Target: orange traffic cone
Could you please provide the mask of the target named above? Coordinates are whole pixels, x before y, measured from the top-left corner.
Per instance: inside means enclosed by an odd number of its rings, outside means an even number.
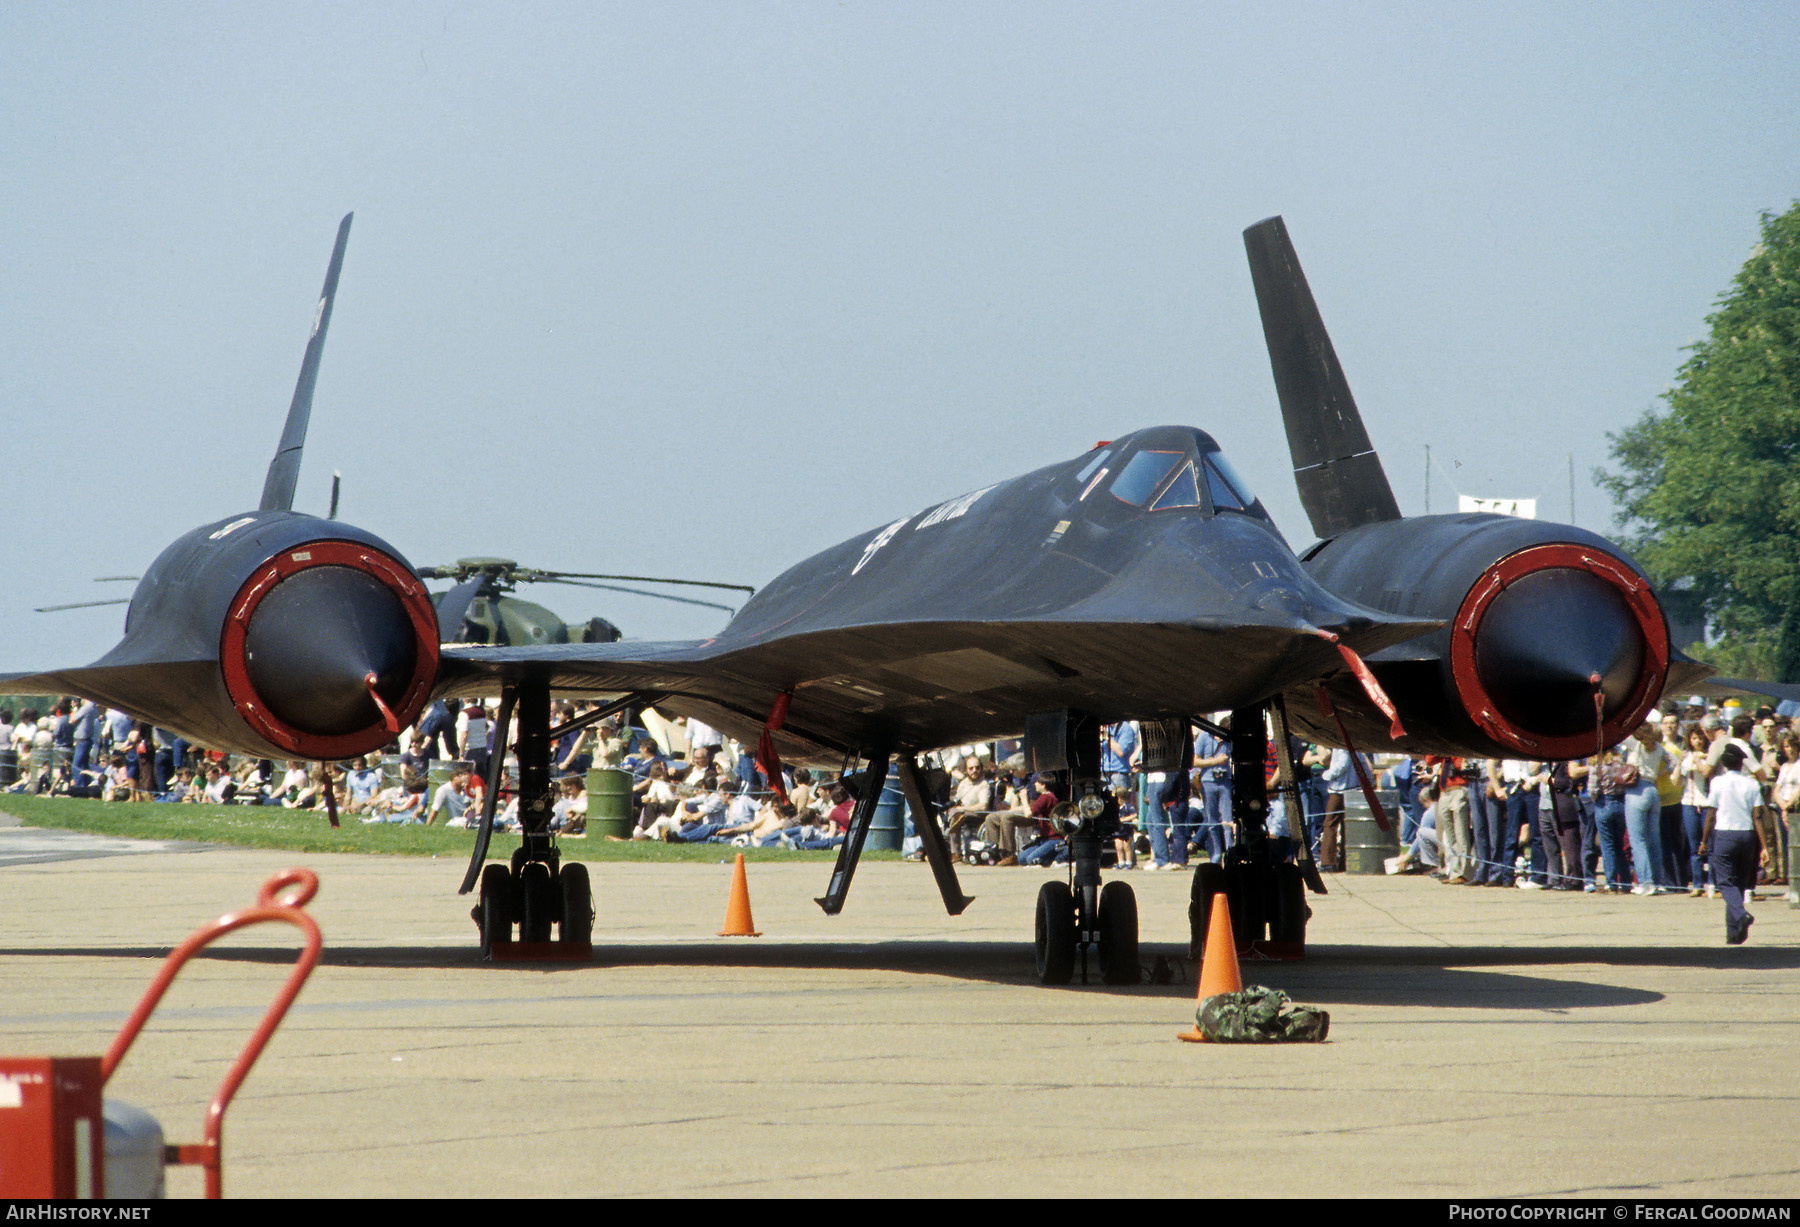
[[[1226,895],[1222,892],[1214,895],[1196,1000],[1198,1006],[1208,998],[1217,994],[1242,991],[1243,987]],[[1186,1032],[1178,1033],[1178,1038],[1190,1042],[1206,1042],[1206,1038],[1197,1025]]]
[[[754,930],[747,885],[747,878],[744,854],[739,853],[736,857],[724,926],[719,932],[719,936],[761,936],[760,932]]]

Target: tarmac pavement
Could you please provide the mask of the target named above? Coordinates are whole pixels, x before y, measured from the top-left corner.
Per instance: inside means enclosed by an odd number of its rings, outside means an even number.
[[[1186,958],[1186,873],[1130,873],[1143,917],[1143,960],[1171,959],[1182,982],[1122,989],[1036,986],[1029,941],[1039,870],[963,867],[963,888],[978,899],[960,918],[946,917],[924,865],[863,864],[843,915],[827,918],[811,900],[825,889],[829,864],[752,864],[748,877],[759,938],[721,938],[731,864],[591,864],[598,910],[595,961],[575,967],[481,962],[457,862],[209,849],[0,827],[0,1052],[102,1054],[169,948],[221,913],[249,905],[266,877],[298,860],[317,871],[325,958],[226,1117],[224,1183],[227,1196],[1049,1196],[1794,1197],[1799,1191],[1800,913],[1774,897],[1757,902],[1749,945],[1725,948],[1721,901],[1447,887],[1422,878],[1332,877],[1315,910],[1305,962],[1244,964],[1244,976],[1331,1011],[1329,1043],[1257,1047],[1180,1044],[1196,992]],[[199,1140],[205,1103],[294,956],[292,929],[265,925],[235,934],[184,972],[108,1089],[157,1116],[172,1142]],[[198,1195],[198,1169],[172,1169],[171,1195]]]

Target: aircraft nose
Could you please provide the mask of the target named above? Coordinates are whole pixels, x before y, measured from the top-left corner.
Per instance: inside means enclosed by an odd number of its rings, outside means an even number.
[[[418,644],[413,625],[397,594],[370,574],[346,566],[318,566],[290,575],[260,600],[246,631],[244,653],[246,670],[257,695],[274,716],[296,730],[318,737],[342,736],[368,729],[384,718],[370,695],[367,679],[372,673],[383,702],[397,706],[411,682]]]
[[[1483,688],[1503,716],[1515,725],[1553,738],[1595,733],[1597,725],[1594,697],[1596,678],[1602,699],[1602,716],[1609,721],[1630,704],[1647,660],[1647,645],[1641,624],[1615,585],[1589,571],[1560,567],[1536,571],[1509,584],[1483,610],[1475,640],[1474,664]]]

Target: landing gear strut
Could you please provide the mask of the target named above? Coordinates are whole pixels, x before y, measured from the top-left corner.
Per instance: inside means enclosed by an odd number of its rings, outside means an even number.
[[[1099,817],[1068,820],[1076,825],[1067,837],[1071,850],[1071,882],[1045,882],[1038,895],[1035,932],[1036,972],[1041,984],[1060,985],[1071,983],[1079,954],[1084,984],[1088,979],[1087,955],[1091,950],[1097,954],[1101,979],[1108,985],[1138,984],[1142,974],[1138,961],[1138,916],[1135,894],[1130,884],[1118,881],[1100,883],[1100,852],[1104,842],[1095,830],[1106,821],[1104,809]],[[1091,796],[1089,804],[1112,804]]]
[[[484,957],[589,958],[594,914],[588,871],[582,864],[563,865],[549,828],[554,797],[550,774],[551,743],[549,687],[545,681],[524,681],[503,696],[498,727],[507,729],[515,704],[519,713],[519,739],[515,746],[519,768],[519,811],[522,842],[507,865],[487,864],[479,870],[479,896],[471,915],[478,928]],[[496,805],[505,746],[492,756],[475,856],[463,892],[473,883],[475,867],[484,860]],[[553,929],[559,940],[550,948]]]
[[[1121,881],[1101,884],[1101,850],[1118,830],[1118,807],[1100,780],[1100,723],[1092,717],[1078,712],[1058,712],[1031,719],[1026,742],[1037,770],[1061,772],[1058,792],[1072,793],[1072,802],[1058,805],[1056,820],[1066,834],[1071,860],[1070,882],[1051,881],[1039,890],[1035,921],[1036,974],[1043,985],[1070,984],[1079,956],[1084,984],[1088,980],[1088,951],[1097,953],[1102,981],[1113,986],[1139,983],[1137,905],[1131,885]]]
[[[1252,708],[1232,712],[1232,810],[1239,837],[1221,866],[1203,865],[1194,872],[1190,897],[1190,957],[1197,961],[1205,954],[1213,897],[1221,893],[1227,897],[1233,937],[1240,953],[1254,951],[1274,958],[1303,958],[1307,923],[1311,913],[1305,897],[1307,889],[1325,893],[1311,854],[1298,795],[1285,717],[1279,698],[1267,709],[1277,751],[1277,785],[1286,796],[1289,830],[1298,834],[1290,838],[1271,838],[1267,832],[1268,790],[1265,773],[1264,709]],[[1299,864],[1288,860],[1290,841],[1298,851]]]

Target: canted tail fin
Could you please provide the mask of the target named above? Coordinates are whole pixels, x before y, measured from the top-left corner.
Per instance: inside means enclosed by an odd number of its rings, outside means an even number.
[[[1278,215],[1246,229],[1244,238],[1301,501],[1317,537],[1328,540],[1357,525],[1402,518],[1394,495],[1365,428],[1283,222]]]
[[[342,219],[297,383],[277,451],[268,470],[259,510],[290,512],[309,421],[313,394],[352,219],[353,212]]]

